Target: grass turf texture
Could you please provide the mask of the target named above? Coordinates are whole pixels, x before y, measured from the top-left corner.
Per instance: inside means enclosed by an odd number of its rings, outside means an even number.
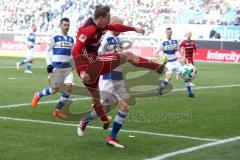
[[[209,142],[196,140],[166,137],[134,133],[129,133],[121,132],[119,135],[121,143],[125,146],[125,149],[117,149],[106,146],[104,140],[110,132],[88,128],[85,137],[78,137],[76,134],[76,127],[72,126],[61,126],[50,124],[45,124],[7,120],[0,119],[0,130],[1,134],[0,147],[0,159],[50,159],[143,159],[206,143]],[[138,98],[135,106],[131,107],[127,121],[123,128],[127,130],[133,130],[200,137],[205,137],[215,139],[223,139],[240,135],[240,103],[239,99],[240,91],[240,87],[234,87],[193,90],[198,98],[191,99],[187,97],[186,91],[173,92],[167,95],[159,97]],[[34,92],[48,86],[47,74],[45,68],[45,61],[42,59],[36,59],[33,68],[33,74],[25,74],[24,69],[17,71],[14,67],[19,58],[0,57],[0,82],[1,86],[0,95],[0,106],[24,103],[30,103]],[[196,63],[198,71],[197,78],[193,81],[198,87],[205,86],[220,86],[236,84],[240,84],[240,65],[231,64]],[[51,113],[56,103],[42,104],[33,110],[30,105],[8,108],[0,108],[0,116],[67,123],[78,124],[78,122],[65,122],[51,116]],[[238,159],[238,152],[240,148],[240,141],[224,144],[182,155],[175,156],[171,159],[217,159],[221,160],[228,159]],[[75,113],[79,113],[90,109],[90,100],[83,100],[72,103],[71,111]],[[183,80],[179,79],[172,82],[174,88],[184,88]],[[60,96],[60,94],[47,97],[45,97],[40,101],[57,100]],[[91,124],[95,126],[101,126],[101,122],[98,119]],[[79,78],[75,75],[74,79],[76,85],[81,85]],[[115,118],[116,109],[109,113]],[[80,98],[76,94],[73,98]],[[135,137],[128,137],[133,134]]]

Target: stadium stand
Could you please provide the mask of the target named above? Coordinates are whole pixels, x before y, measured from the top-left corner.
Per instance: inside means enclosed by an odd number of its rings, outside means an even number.
[[[86,0],[77,1],[69,0],[6,0],[0,2],[1,11],[0,16],[0,31],[20,31],[28,28],[33,21],[38,22],[41,31],[47,31],[51,30],[56,26],[59,19],[63,15],[71,18],[75,27],[85,18],[90,16],[94,7],[98,2],[100,3],[109,4],[112,8],[112,14],[117,15],[121,17],[125,17],[125,23],[129,25],[140,26],[146,29],[148,35],[154,34],[154,30],[163,24],[200,24],[223,25],[240,25],[240,3],[235,3],[234,0],[163,0],[159,1],[149,0],[96,0],[92,1]]]

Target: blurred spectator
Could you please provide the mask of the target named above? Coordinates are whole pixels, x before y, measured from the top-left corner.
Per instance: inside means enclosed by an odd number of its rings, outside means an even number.
[[[18,31],[26,29],[30,26],[32,22],[37,22],[40,27],[40,31],[44,31],[48,30],[48,28],[50,21],[60,15],[72,5],[74,3],[70,0],[58,0],[60,1],[52,0],[2,0],[4,1],[0,1],[0,11],[1,9],[0,16],[1,30],[6,31]]]
[[[213,29],[210,31],[209,38],[212,39],[221,39],[221,37],[220,33],[219,33]]]
[[[71,20],[71,27],[76,28],[82,20],[92,15],[95,4],[101,3],[110,5],[112,9],[112,15],[117,15],[124,18],[125,24],[146,28],[146,35],[155,35],[154,30],[164,24],[201,24],[224,25],[240,25],[240,3],[237,3],[233,0],[163,0],[159,1],[149,0],[80,0],[76,1],[72,0],[4,0],[0,2],[0,17],[1,31],[20,31],[28,28],[33,21],[37,22],[40,27],[39,31],[45,32],[53,30],[58,24],[58,20],[63,16],[68,16]]]

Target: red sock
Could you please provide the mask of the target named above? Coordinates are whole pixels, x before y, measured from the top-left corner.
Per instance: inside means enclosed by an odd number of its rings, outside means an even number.
[[[109,121],[109,119],[108,119],[106,114],[104,110],[102,105],[99,103],[95,103],[93,106],[93,107],[97,114],[100,119],[104,122]]]
[[[151,61],[145,58],[139,57],[138,56],[139,60],[138,63],[131,63],[137,67],[140,67],[149,69],[153,70],[157,70],[160,66],[158,63]]]

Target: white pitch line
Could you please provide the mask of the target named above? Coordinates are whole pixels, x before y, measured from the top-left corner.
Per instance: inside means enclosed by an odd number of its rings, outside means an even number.
[[[218,141],[200,145],[192,147],[191,147],[184,149],[173,152],[168,153],[160,155],[159,156],[147,159],[148,160],[163,160],[167,158],[173,157],[181,154],[184,154],[196,151],[204,148],[208,148],[213,146],[217,146],[218,145],[232,142],[240,140],[240,136],[236,136],[238,137],[234,137]]]
[[[0,110],[2,108],[10,108],[15,107],[26,106],[33,105],[30,103],[22,103],[20,104],[16,104],[10,105],[0,106]],[[59,102],[59,100],[51,100],[53,101],[48,101],[40,102],[37,104],[49,104]],[[83,100],[87,100],[91,98],[89,97],[82,97],[84,98],[80,98],[70,99],[73,101]]]
[[[192,88],[193,90],[208,89],[225,88],[238,87],[240,87],[240,84],[234,84],[232,85],[226,85],[210,86],[194,87]],[[23,103],[21,104],[16,104],[8,105],[0,106],[0,110],[2,108],[10,108],[14,107],[27,106],[31,105],[31,103]],[[39,104],[49,104],[58,102],[58,100],[55,100],[51,101],[39,102]],[[83,97],[85,98],[81,98],[71,99],[71,100],[75,101],[82,100],[86,100],[91,98],[89,97]],[[181,89],[175,89],[171,92],[177,92],[184,91],[187,89],[183,88]],[[143,92],[135,93],[135,95],[147,93],[149,93],[149,91],[144,92],[143,90]]]
[[[16,69],[16,66],[0,66],[0,69]],[[46,66],[38,66],[34,67],[33,65],[33,68],[46,68]]]
[[[232,85],[223,85],[209,86],[196,87],[192,87],[193,90],[208,89],[224,88],[239,87],[240,87],[240,84],[234,84]],[[173,92],[176,92],[186,90],[185,88],[183,89],[174,89]]]
[[[203,138],[197,137],[185,136],[181,135],[165,134],[150,132],[141,131],[129,130],[121,130],[121,132],[130,133],[135,133],[139,134],[152,135],[166,137],[178,138],[187,139],[203,141],[208,141],[217,142],[222,140],[217,139]],[[44,121],[40,120],[26,119],[17,118],[9,117],[0,116],[0,119],[5,120],[11,120],[16,121],[27,122],[43,124],[59,125],[64,126],[71,126],[75,127],[79,125],[75,124],[65,123],[58,122]],[[102,130],[102,127],[92,126],[86,126],[89,128],[93,129],[97,129]],[[109,129],[111,129],[110,127]]]
[[[138,133],[147,134],[159,136],[170,137],[177,138],[190,139],[194,140],[207,141],[211,141],[215,142],[216,141],[221,141],[218,139],[202,138],[196,137],[187,136],[179,135],[168,134],[158,133],[147,132],[141,131],[127,130],[127,132],[134,133]],[[126,130],[122,130],[120,131],[124,131]]]

